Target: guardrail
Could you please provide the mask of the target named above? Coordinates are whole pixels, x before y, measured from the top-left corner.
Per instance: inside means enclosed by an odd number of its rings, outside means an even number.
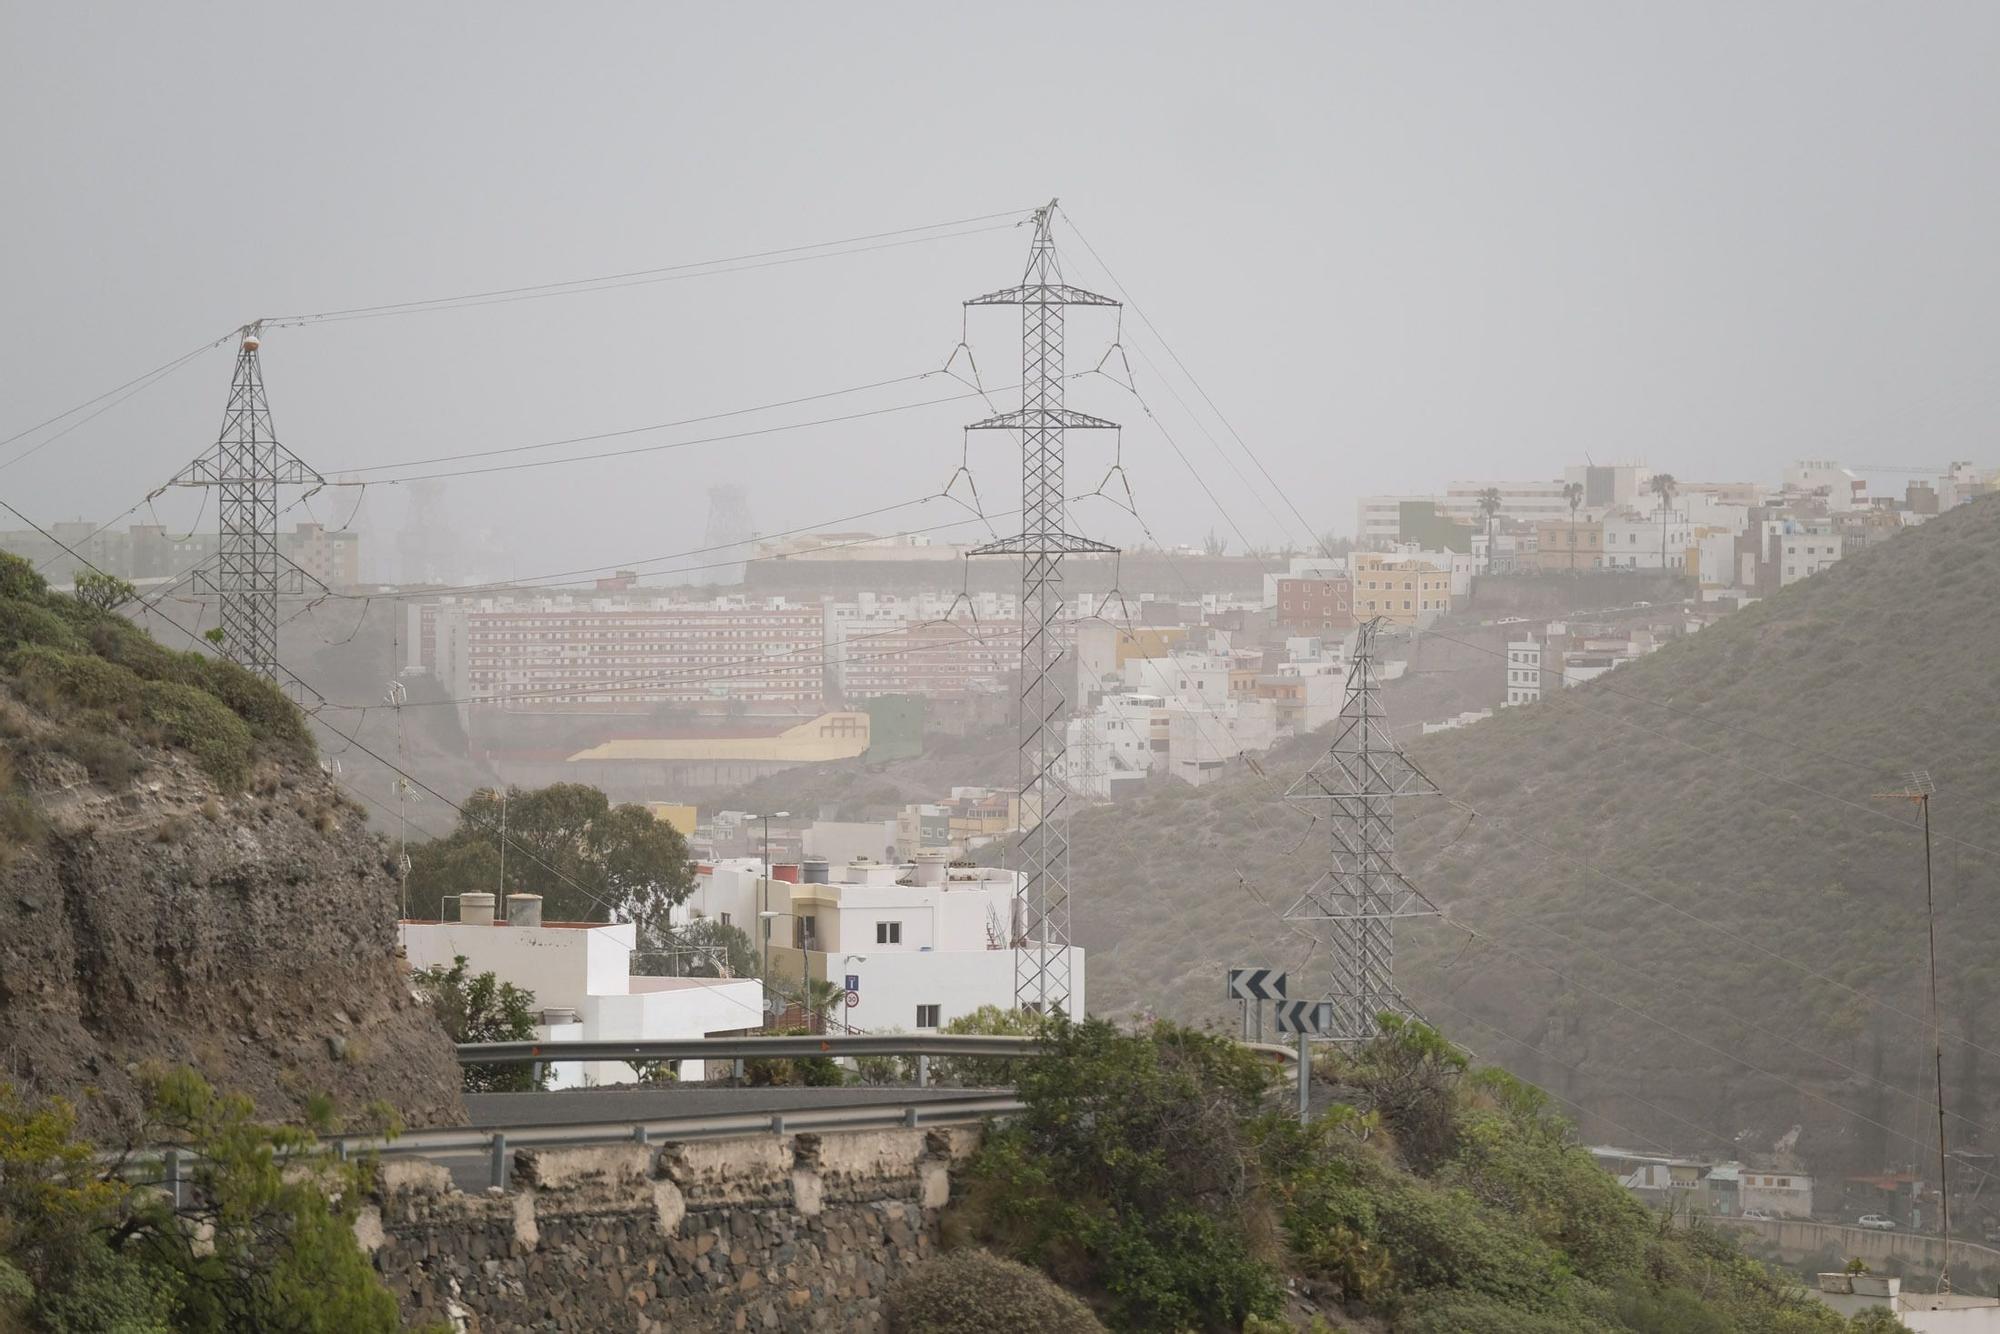
[[[532,1041],[458,1044],[456,1051],[460,1063],[549,1063],[571,1061],[729,1060],[814,1057],[919,1057],[919,1083],[923,1084],[928,1057],[1033,1057],[1041,1051],[1040,1039],[1030,1036],[923,1034],[830,1034],[808,1035],[716,1037],[622,1041]],[[1296,1050],[1279,1044],[1245,1043],[1246,1048],[1284,1063],[1297,1060]]]
[[[325,1142],[337,1157],[420,1158],[483,1156],[487,1164],[487,1186],[505,1188],[513,1149],[568,1148],[615,1144],[640,1144],[764,1133],[780,1134],[839,1129],[906,1128],[977,1121],[1020,1111],[1025,1105],[1011,1093],[975,1090],[961,1097],[762,1112],[725,1112],[574,1124],[532,1124],[493,1129],[449,1129],[412,1131],[397,1137],[335,1137]],[[176,1209],[186,1204],[187,1168],[192,1156],[185,1150],[170,1148],[117,1156],[127,1179],[137,1184],[157,1185],[171,1193]]]

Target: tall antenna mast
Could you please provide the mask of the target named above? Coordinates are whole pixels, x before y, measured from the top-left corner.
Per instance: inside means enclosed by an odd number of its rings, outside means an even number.
[[[1075,553],[1112,553],[1115,547],[1068,533],[1063,479],[1065,436],[1067,429],[1117,429],[1116,423],[1064,408],[1064,307],[1071,305],[1117,307],[1118,301],[1063,283],[1051,231],[1056,199],[1033,214],[1034,235],[1022,284],[967,300],[966,307],[1016,305],[1022,308],[1022,408],[973,423],[965,429],[1018,431],[1022,448],[1022,533],[977,547],[971,554],[1021,556],[1018,761],[1022,832],[1015,846],[1014,867],[1020,874],[1024,917],[1015,933],[1015,1000],[1018,1007],[1044,1013],[1071,1010],[1069,849],[1064,764],[1068,702],[1062,676],[1066,654],[1061,637],[1062,557]]]
[[[1929,800],[1936,787],[1927,769],[1910,771],[1903,790],[1874,794],[1879,798],[1909,800],[1919,804],[1922,819],[1928,948],[1928,1015],[1933,1044],[1936,1109],[1938,1124],[1937,1147],[1940,1201],[1940,1223],[1944,1242],[1937,1291],[1945,1294],[1951,1290],[1949,1272],[1951,1232],[1942,1047],[1942,1026],[1938,995],[1938,976],[1932,866],[1932,847]]]
[[[1325,757],[1292,784],[1285,797],[1328,826],[1329,865],[1285,915],[1287,920],[1305,923],[1327,947],[1331,976],[1326,998],[1333,1003],[1334,1026],[1328,1039],[1349,1045],[1370,1041],[1378,1032],[1377,1016],[1385,1012],[1417,1017],[1395,983],[1393,922],[1398,918],[1435,915],[1438,909],[1405,877],[1395,863],[1394,802],[1397,797],[1440,794],[1436,786],[1394,745],[1381,704],[1374,660],[1376,631],[1383,623],[1378,617],[1360,625],[1337,731]]]
[[[223,654],[259,676],[277,683],[280,675],[276,649],[276,598],[282,593],[304,593],[307,581],[319,582],[279,552],[277,544],[277,490],[280,485],[322,486],[323,478],[278,442],[273,426],[259,361],[261,321],[244,326],[224,421],[215,446],[189,464],[170,484],[219,488],[219,542],[216,556],[194,572],[196,587],[219,596]]]

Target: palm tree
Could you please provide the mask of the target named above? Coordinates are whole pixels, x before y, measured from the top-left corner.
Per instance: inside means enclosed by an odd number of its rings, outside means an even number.
[[[1503,503],[1500,491],[1497,487],[1488,487],[1480,492],[1477,499],[1478,507],[1485,519],[1488,541],[1488,570],[1492,569],[1494,561],[1494,526],[1496,517]]]
[[[1659,499],[1662,522],[1662,544],[1661,551],[1663,572],[1667,567],[1667,526],[1672,502],[1677,492],[1677,481],[1671,474],[1661,473],[1653,476],[1649,485],[1651,490]]]
[[[845,993],[841,986],[828,980],[809,978],[803,980],[803,985],[790,990],[789,999],[800,1006],[802,1018],[810,1032],[826,1033],[830,1017],[836,1008],[844,1003]]]
[[[1577,547],[1576,540],[1576,513],[1584,498],[1584,485],[1578,482],[1567,482],[1563,488],[1563,495],[1568,505],[1571,515],[1570,538],[1570,548],[1572,575],[1576,572]]]

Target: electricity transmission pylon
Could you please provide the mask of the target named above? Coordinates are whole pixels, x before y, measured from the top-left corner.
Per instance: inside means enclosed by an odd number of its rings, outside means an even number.
[[[1439,794],[1437,787],[1394,745],[1379,698],[1374,642],[1379,619],[1360,626],[1340,717],[1328,753],[1288,789],[1286,799],[1310,811],[1328,829],[1329,865],[1286,914],[1286,919],[1305,924],[1328,950],[1331,982],[1325,998],[1332,1001],[1334,1024],[1329,1040],[1350,1044],[1368,1041],[1378,1033],[1377,1016],[1387,1012],[1416,1017],[1395,983],[1393,922],[1398,918],[1435,915],[1438,910],[1403,874],[1395,862],[1394,803],[1398,797]]]
[[[1051,231],[1056,200],[1033,214],[1034,235],[1022,283],[966,301],[966,307],[1014,305],[1022,307],[1022,408],[974,422],[966,429],[1018,431],[1022,448],[1022,532],[976,548],[972,554],[1021,556],[1018,759],[1022,832],[1015,846],[1015,868],[1021,875],[1022,918],[1015,932],[1015,1000],[1018,1007],[1045,1013],[1071,1010],[1069,842],[1067,832],[1067,789],[1063,770],[1068,702],[1062,675],[1067,657],[1061,631],[1063,556],[1074,553],[1112,553],[1116,548],[1068,532],[1063,478],[1065,435],[1068,429],[1116,429],[1116,423],[1064,408],[1064,311],[1069,305],[1117,307],[1118,301],[1063,283]]]
[[[282,593],[303,593],[308,582],[318,583],[279,551],[277,543],[277,491],[283,485],[321,486],[323,479],[276,440],[259,361],[260,322],[244,326],[224,421],[215,446],[189,464],[170,484],[182,486],[213,486],[219,490],[219,541],[216,555],[193,573],[196,587],[219,596],[223,655],[274,683],[281,677],[276,652],[276,598]]]

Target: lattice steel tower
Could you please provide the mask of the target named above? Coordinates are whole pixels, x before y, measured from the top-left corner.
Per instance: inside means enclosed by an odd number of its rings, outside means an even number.
[[[173,485],[219,488],[219,541],[217,555],[195,572],[196,587],[219,595],[223,653],[249,670],[276,682],[279,678],[276,650],[276,598],[282,593],[302,593],[312,577],[279,552],[277,542],[277,489],[283,485],[321,485],[324,479],[278,442],[273,427],[259,362],[260,324],[244,326],[226,414],[216,445],[173,478]]]
[[[1325,998],[1334,1004],[1334,1042],[1363,1043],[1378,1033],[1377,1015],[1385,1011],[1415,1016],[1395,984],[1393,922],[1399,918],[1437,914],[1437,910],[1395,865],[1394,804],[1396,797],[1440,794],[1434,784],[1398,749],[1389,734],[1374,665],[1374,639],[1380,620],[1360,626],[1344,704],[1328,754],[1288,789],[1286,799],[1308,810],[1329,828],[1329,865],[1285,916],[1306,925],[1329,951],[1331,982]]]
[[[1022,284],[966,301],[966,307],[1017,305],[1022,308],[1022,407],[971,424],[967,430],[1018,430],[1022,448],[1022,533],[975,548],[973,555],[1019,555],[1022,559],[1018,754],[1021,819],[1039,818],[1017,841],[1013,868],[1022,874],[1022,917],[1014,930],[1016,1005],[1046,1013],[1071,1010],[1068,795],[1063,772],[1068,700],[1062,676],[1067,656],[1061,635],[1062,557],[1074,553],[1111,553],[1116,548],[1068,532],[1063,479],[1065,436],[1068,429],[1116,429],[1116,423],[1064,408],[1064,309],[1070,305],[1116,307],[1119,302],[1063,283],[1051,232],[1056,200],[1033,214],[1034,237]]]

